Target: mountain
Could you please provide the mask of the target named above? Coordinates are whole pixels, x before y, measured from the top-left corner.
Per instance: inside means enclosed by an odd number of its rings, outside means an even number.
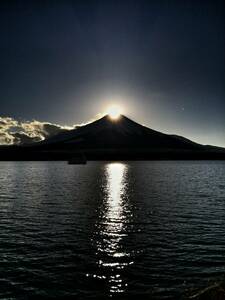
[[[75,129],[60,133],[44,141],[25,146],[21,146],[7,147],[7,155],[5,150],[0,149],[0,159],[8,156],[16,157],[19,159],[45,159],[49,160],[56,159],[68,159],[82,153],[90,160],[125,159],[217,159],[225,159],[225,149],[211,146],[204,146],[180,136],[165,134],[146,127],[137,123],[123,115],[115,121],[107,115],[100,119],[88,124]]]
[[[202,145],[193,142],[185,138],[178,136],[165,134],[146,127],[137,123],[123,115],[122,115],[116,120],[111,119],[110,116],[106,115],[100,119],[79,128],[63,133],[59,134],[40,143],[42,145],[51,145],[55,147],[72,147],[78,149],[84,149],[105,148],[110,149],[115,148],[119,149],[124,148],[155,148],[190,149],[202,147]]]

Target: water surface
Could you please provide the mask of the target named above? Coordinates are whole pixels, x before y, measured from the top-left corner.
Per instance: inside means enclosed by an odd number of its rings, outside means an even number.
[[[91,162],[86,165],[68,165],[64,162],[0,162],[0,299],[46,299],[53,298],[80,299],[103,299],[112,298],[129,299],[138,295],[143,299],[177,299],[194,287],[201,287],[222,277],[225,269],[225,162],[204,161],[200,162],[166,162]]]

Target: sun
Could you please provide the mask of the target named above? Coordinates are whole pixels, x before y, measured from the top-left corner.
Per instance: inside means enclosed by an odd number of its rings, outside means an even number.
[[[116,120],[120,118],[121,114],[121,108],[117,106],[112,106],[108,108],[107,113],[111,119]]]

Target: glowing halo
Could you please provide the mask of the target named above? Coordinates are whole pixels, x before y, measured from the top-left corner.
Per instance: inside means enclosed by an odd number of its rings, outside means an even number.
[[[107,115],[113,120],[115,120],[119,119],[119,118],[121,115],[121,108],[117,106],[112,106],[110,107],[109,107],[107,111]]]

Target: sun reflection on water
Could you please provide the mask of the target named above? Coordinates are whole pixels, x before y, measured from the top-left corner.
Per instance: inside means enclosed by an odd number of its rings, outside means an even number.
[[[102,205],[100,209],[99,221],[96,225],[95,240],[97,250],[96,254],[98,258],[98,264],[100,273],[102,278],[106,278],[108,283],[110,293],[121,293],[125,291],[127,287],[127,283],[123,279],[122,274],[125,268],[129,265],[133,263],[130,253],[125,245],[126,245],[126,238],[128,235],[128,228],[130,220],[132,216],[129,204],[127,189],[128,182],[127,177],[128,169],[128,165],[121,163],[109,163],[104,167],[105,180],[103,186],[104,197]]]

